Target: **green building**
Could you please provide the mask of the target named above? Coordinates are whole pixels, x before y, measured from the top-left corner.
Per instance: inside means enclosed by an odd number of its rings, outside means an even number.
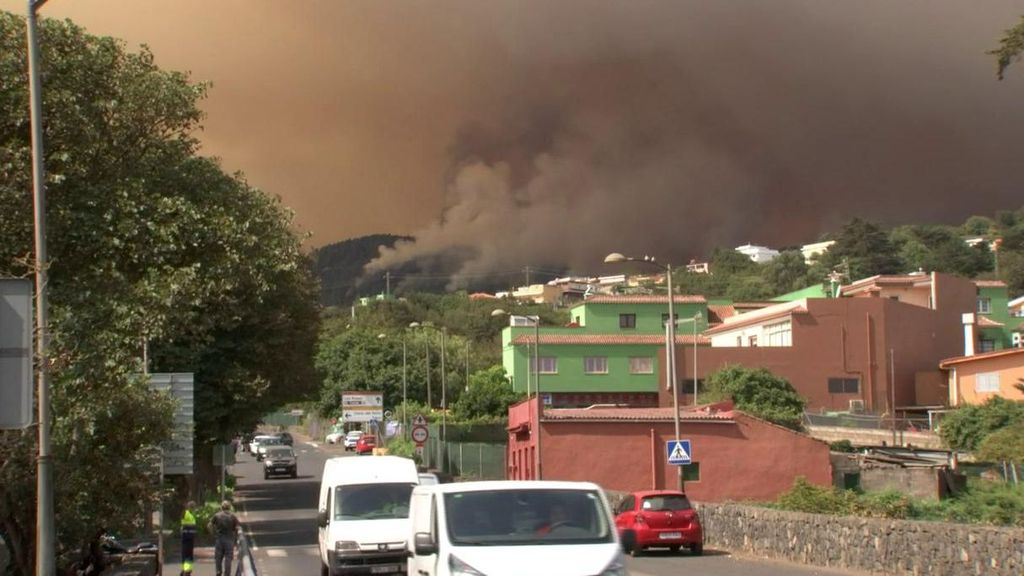
[[[1009,307],[1009,292],[1006,283],[998,280],[974,280],[977,290],[977,325],[980,331],[978,352],[985,352],[1013,347],[1012,335],[1021,320],[1012,316]]]
[[[605,403],[656,406],[659,386],[658,353],[665,348],[665,322],[668,318],[668,297],[653,295],[597,295],[570,309],[571,324],[562,327],[546,326],[534,327],[530,319],[514,318],[502,332],[503,364],[516,391],[536,393],[539,377],[540,392],[546,404],[557,407],[574,407]],[[708,343],[700,334],[707,328],[709,309],[705,297],[676,295],[673,304],[678,322],[676,343],[693,344],[694,322],[699,343]],[[534,374],[532,358],[539,355],[539,375]],[[535,340],[539,333],[540,346],[535,350]]]

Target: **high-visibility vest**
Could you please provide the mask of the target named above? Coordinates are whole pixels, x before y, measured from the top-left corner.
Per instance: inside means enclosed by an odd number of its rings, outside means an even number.
[[[195,517],[190,510],[186,509],[183,515],[181,522],[181,526],[183,531],[195,531],[196,527],[196,521]]]
[[[184,561],[182,565],[182,571],[187,574],[191,574],[192,570],[193,570],[193,566],[192,562],[188,561]]]

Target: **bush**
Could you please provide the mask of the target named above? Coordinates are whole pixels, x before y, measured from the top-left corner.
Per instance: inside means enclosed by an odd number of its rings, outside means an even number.
[[[901,493],[893,491],[886,491],[875,493],[858,495],[855,512],[861,516],[880,518],[907,519],[913,516],[913,504],[910,498]]]
[[[834,452],[848,453],[852,453],[858,451],[852,444],[849,440],[843,439],[830,443],[830,450]]]
[[[779,508],[786,510],[813,513],[837,515],[852,514],[856,508],[856,494],[851,491],[839,490],[829,487],[823,487],[811,484],[803,477],[798,477],[789,491],[780,496],[778,503]]]
[[[396,437],[388,440],[387,446],[389,454],[413,459],[417,465],[421,464],[420,459],[416,454],[415,447],[415,443],[411,440],[400,437]]]

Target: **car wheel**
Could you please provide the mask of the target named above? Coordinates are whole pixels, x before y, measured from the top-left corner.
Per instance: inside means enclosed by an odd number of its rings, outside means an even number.
[[[291,476],[291,478],[296,479],[297,477],[297,471],[292,471]]]
[[[269,473],[265,473],[264,475],[264,479],[267,480],[271,479],[270,478],[270,474]]]
[[[328,567],[322,563],[321,564],[321,576],[331,576],[330,571]]]
[[[703,553],[703,543],[698,543],[694,544],[690,547],[690,552],[695,556],[701,556]]]
[[[643,548],[638,545],[632,547],[629,551],[629,555],[632,557],[639,557],[642,553],[642,549]]]

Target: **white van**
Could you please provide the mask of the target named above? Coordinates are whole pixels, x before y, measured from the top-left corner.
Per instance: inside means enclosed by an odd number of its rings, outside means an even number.
[[[377,574],[403,574],[407,564],[407,539],[410,528],[409,509],[411,491],[418,483],[418,473],[414,462],[410,459],[385,455],[365,458],[343,457],[331,458],[325,462],[321,483],[318,508],[319,542],[322,576]]]
[[[412,494],[410,549],[407,574],[413,576],[523,576],[621,576],[626,574],[622,550],[608,502],[599,486],[593,483],[540,481],[497,481],[442,484],[416,487]]]

